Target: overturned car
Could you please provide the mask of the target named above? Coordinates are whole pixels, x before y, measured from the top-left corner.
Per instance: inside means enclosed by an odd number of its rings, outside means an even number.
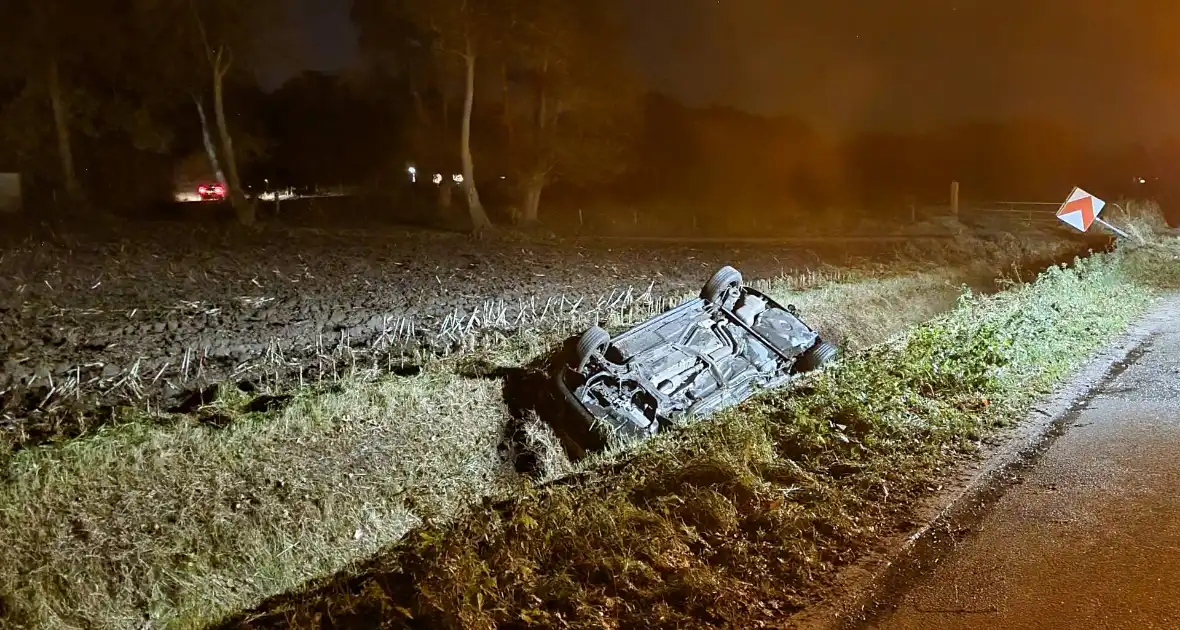
[[[797,373],[813,370],[835,359],[839,350],[800,320],[794,306],[783,307],[765,294],[743,285],[741,273],[728,265],[714,274],[697,297],[652,318],[612,339],[608,332],[596,326],[583,333],[565,361],[560,362],[552,375],[566,412],[561,433],[579,451],[599,448],[619,438],[627,441],[649,437],[667,425],[685,417],[700,418],[748,399],[755,392],[780,386]]]

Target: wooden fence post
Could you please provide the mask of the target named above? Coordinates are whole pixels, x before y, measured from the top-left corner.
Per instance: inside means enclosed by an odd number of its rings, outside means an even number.
[[[958,181],[952,181],[951,186],[950,199],[952,215],[958,218],[959,214],[959,195],[960,185]]]

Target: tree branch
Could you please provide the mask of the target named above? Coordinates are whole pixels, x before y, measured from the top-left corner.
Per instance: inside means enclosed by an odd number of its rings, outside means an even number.
[[[189,0],[189,6],[191,11],[200,36],[202,45],[207,59],[212,66],[214,63],[212,47],[210,45],[206,30],[194,0]]]

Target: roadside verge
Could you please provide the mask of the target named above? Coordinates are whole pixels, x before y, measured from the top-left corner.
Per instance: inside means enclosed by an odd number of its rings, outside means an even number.
[[[951,312],[805,379],[788,391],[769,393],[712,420],[656,437],[628,455],[626,464],[575,481],[522,492],[510,501],[469,512],[453,524],[419,529],[369,562],[271,601],[226,623],[224,627],[321,627],[324,621],[380,616],[388,627],[496,628],[525,622],[532,627],[776,627],[791,616],[833,597],[842,585],[836,575],[915,527],[915,509],[942,490],[963,467],[992,451],[1040,397],[1056,388],[1153,306],[1160,281],[1178,279],[1177,242],[1163,246],[1121,250],[1050,268],[1036,280],[991,296],[965,295]]]
[[[529,366],[552,353],[562,337],[600,319],[591,311],[545,315],[538,307],[540,321],[511,334],[472,330],[461,353],[419,364],[362,365],[362,369],[330,373],[299,388],[269,389],[266,383],[225,383],[177,410],[121,408],[81,434],[54,427],[45,440],[6,433],[16,447],[0,469],[0,539],[6,540],[7,561],[0,564],[0,625],[126,627],[147,618],[157,627],[200,627],[318,578],[335,575],[394,546],[407,534],[444,530],[455,517],[480,510],[479,501],[534,494],[533,480],[519,471],[514,449],[536,452],[552,473],[572,468],[561,452],[546,450],[544,441],[519,444],[514,430],[530,413],[517,397],[529,385]],[[757,281],[756,285],[782,301],[796,304],[809,322],[854,349],[878,343],[954,307],[965,285],[994,292],[997,267],[1028,276],[1049,262],[1035,263],[1045,248],[1059,262],[1059,245],[1012,240],[1002,243],[967,242],[892,263]],[[656,313],[679,296],[649,296],[601,309],[609,327],[625,327]],[[607,468],[583,470],[598,479]],[[546,429],[542,421],[525,426]]]
[[[1049,448],[1069,427],[1104,385],[1115,378],[1140,355],[1161,324],[1180,312],[1180,296],[1170,295],[1159,301],[1132,325],[1124,335],[1098,355],[1040,404],[1032,407],[1026,417],[978,463],[963,470],[957,482],[932,497],[916,510],[914,520],[922,524],[882,545],[888,551],[873,554],[841,573],[834,590],[843,594],[831,601],[815,605],[790,620],[789,626],[805,630],[852,630],[872,623],[890,610],[896,598],[917,578],[930,570],[952,551],[965,532],[975,527],[1008,489],[1020,481],[1022,472],[1034,466]]]

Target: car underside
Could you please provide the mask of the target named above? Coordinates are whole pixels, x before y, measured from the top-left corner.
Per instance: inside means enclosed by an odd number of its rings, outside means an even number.
[[[558,373],[559,387],[580,419],[608,441],[611,435],[626,439],[644,438],[681,419],[704,417],[741,402],[759,391],[783,385],[795,372],[835,358],[835,349],[799,319],[793,307],[783,307],[764,294],[741,285],[740,274],[727,266],[712,278],[698,298],[692,299],[635,327],[612,340],[602,328],[593,328],[582,335],[572,361]]]

